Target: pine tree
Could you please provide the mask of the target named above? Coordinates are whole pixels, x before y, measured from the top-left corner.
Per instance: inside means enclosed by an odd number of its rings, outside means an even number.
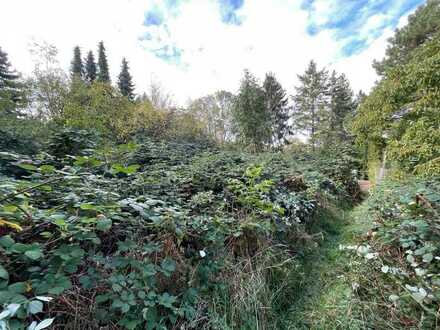
[[[334,70],[329,81],[329,92],[330,96],[329,109],[329,125],[327,133],[328,138],[326,142],[327,144],[347,142],[349,134],[344,125],[348,117],[352,117],[356,108],[356,104],[353,97],[353,93],[348,80],[344,74],[338,76]]]
[[[289,115],[288,100],[285,91],[277,80],[273,73],[267,73],[263,85],[265,96],[265,101],[266,111],[270,114],[271,120],[272,140],[272,144],[277,145],[283,144],[287,142],[287,137],[290,132],[290,127],[288,123]]]
[[[85,79],[89,84],[93,83],[96,79],[97,75],[97,68],[94,56],[92,51],[89,51],[85,62]]]
[[[98,69],[97,80],[101,82],[110,83],[110,77],[108,64],[104,45],[102,41],[99,43],[98,52]]]
[[[327,107],[328,103],[328,72],[324,69],[318,71],[316,63],[312,60],[304,74],[298,76],[300,82],[300,86],[296,87],[296,93],[294,96],[295,103],[292,115],[294,127],[301,133],[307,134],[311,143],[313,150],[322,142],[323,135],[328,117]]]
[[[122,95],[126,96],[131,100],[135,99],[134,98],[134,85],[132,82],[132,78],[129,72],[128,62],[127,62],[125,58],[123,58],[121,67],[121,71],[118,78],[118,87]]]
[[[4,111],[10,113],[14,112],[16,108],[20,106],[24,100],[24,94],[22,89],[22,85],[19,81],[19,76],[11,67],[11,65],[8,59],[8,54],[0,48],[0,112]]]
[[[270,115],[265,106],[265,97],[264,90],[261,88],[256,79],[247,69],[242,80],[239,92],[235,100],[233,108],[233,116],[237,125],[237,130],[238,136],[243,142],[252,146],[255,151],[258,151],[271,142]]]
[[[74,49],[74,53],[73,58],[71,64],[71,76],[72,80],[77,79],[82,79],[84,75],[84,71],[83,64],[81,56],[81,51],[78,45]]]

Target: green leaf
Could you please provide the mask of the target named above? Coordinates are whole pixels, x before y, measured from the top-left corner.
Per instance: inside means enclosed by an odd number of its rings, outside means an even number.
[[[85,210],[96,210],[97,208],[97,206],[90,203],[84,203],[80,205],[80,209]]]
[[[14,205],[5,205],[4,207],[3,205],[3,209],[5,212],[12,213],[13,213],[17,211],[18,207]]]
[[[26,170],[31,171],[37,171],[38,169],[39,168],[35,166],[30,164],[22,163],[17,165],[19,166],[17,167],[19,167]]]
[[[1,265],[0,266],[0,278],[1,278],[7,281],[9,280],[9,275],[5,268]]]
[[[175,303],[177,299],[175,296],[171,296],[166,292],[160,296],[158,300],[159,304],[167,308],[172,309],[173,307],[173,303]]]
[[[29,314],[36,314],[42,312],[43,308],[43,304],[41,301],[37,300],[32,300],[34,301],[29,302],[28,306],[28,310],[27,308]]]
[[[53,323],[54,319],[55,318],[49,318],[51,319],[46,319],[42,321],[36,326],[34,330],[40,330],[44,329],[48,327]]]
[[[170,276],[171,274],[175,269],[175,263],[172,259],[168,258],[165,258],[161,263],[161,269],[165,276]]]
[[[431,253],[426,253],[428,254],[424,254],[423,257],[423,261],[427,263],[431,262],[433,259],[433,254]]]
[[[55,169],[55,167],[51,165],[44,165],[40,166],[40,168],[41,172],[45,174],[49,174],[53,172]]]
[[[44,256],[41,250],[39,249],[32,249],[34,250],[29,250],[24,253],[27,257],[33,260],[37,260]]]
[[[106,218],[99,218],[97,222],[96,228],[100,231],[108,231],[112,226],[112,222],[110,219]]]
[[[134,164],[136,165],[131,165],[125,168],[125,173],[129,175],[132,174],[136,173],[137,171],[140,167],[140,165]]]
[[[110,298],[111,297],[107,294],[103,294],[101,295],[97,295],[95,298],[96,303],[102,303],[108,301]]]
[[[27,285],[27,283],[25,282],[17,282],[8,286],[8,291],[19,294],[22,293],[26,293]]]

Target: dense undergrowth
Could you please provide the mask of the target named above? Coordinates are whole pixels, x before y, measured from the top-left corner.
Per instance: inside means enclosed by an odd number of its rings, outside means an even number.
[[[402,180],[388,178],[374,189],[371,195],[364,203],[353,210],[346,220],[335,227],[339,229],[329,247],[325,249],[326,257],[313,263],[318,279],[317,286],[322,291],[307,301],[305,310],[298,314],[312,328],[325,329],[437,329],[439,325],[439,271],[438,267],[440,186],[439,180],[422,180],[414,178]]]
[[[117,146],[99,147],[77,141],[67,151],[61,135],[53,137],[47,151],[29,157],[6,151],[0,154],[0,231],[0,304],[4,307],[1,317],[1,327],[40,329],[52,322],[52,328],[91,329],[100,327],[138,329],[254,329],[281,328],[280,317],[292,303],[291,294],[298,284],[287,279],[300,278],[301,256],[315,249],[322,236],[319,226],[319,214],[330,206],[343,201],[350,203],[359,197],[356,180],[357,161],[346,152],[335,158],[275,153],[251,154],[217,149],[206,145],[146,140]]]
[[[358,218],[371,228],[355,252],[362,257],[363,261],[358,268],[358,294],[364,308],[365,323],[374,327],[396,329],[407,328],[434,329],[439,327],[440,289],[439,264],[438,252],[440,239],[440,182],[436,180],[407,179],[398,181],[389,179],[380,185],[359,211]],[[343,248],[350,250],[350,245]]]

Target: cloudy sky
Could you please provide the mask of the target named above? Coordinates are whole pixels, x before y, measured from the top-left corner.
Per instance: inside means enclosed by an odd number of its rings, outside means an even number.
[[[32,72],[33,64],[28,49],[33,40],[49,42],[58,48],[60,65],[68,71],[74,45],[80,45],[84,56],[89,49],[96,51],[98,41],[103,40],[106,46],[113,82],[118,74],[122,57],[127,56],[138,92],[146,91],[152,79],[158,79],[175,97],[177,103],[184,104],[188,99],[198,97],[220,89],[236,92],[243,69],[247,68],[262,80],[266,71],[273,71],[290,94],[297,82],[297,75],[303,72],[311,59],[315,59],[319,65],[345,73],[350,79],[355,90],[362,89],[368,91],[377,78],[371,66],[372,59],[383,57],[387,39],[396,27],[404,25],[408,15],[425,0],[162,0],[2,0],[2,18],[0,22],[0,47],[9,53],[10,59],[15,68],[26,75]]]

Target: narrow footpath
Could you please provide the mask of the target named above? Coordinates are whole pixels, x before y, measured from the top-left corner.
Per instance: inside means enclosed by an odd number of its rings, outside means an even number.
[[[302,261],[303,267],[303,279],[298,286],[297,295],[291,299],[295,302],[288,316],[289,329],[368,329],[368,325],[364,323],[364,319],[357,309],[360,302],[355,293],[357,287],[355,274],[352,270],[358,267],[358,262],[346,252],[341,250],[341,246],[356,245],[366,234],[370,228],[370,223],[363,223],[357,214],[361,204],[350,210],[336,210],[323,216],[324,226],[327,236],[322,240],[320,248],[314,253],[304,256]],[[367,192],[371,186],[369,181],[358,182],[362,190]]]

